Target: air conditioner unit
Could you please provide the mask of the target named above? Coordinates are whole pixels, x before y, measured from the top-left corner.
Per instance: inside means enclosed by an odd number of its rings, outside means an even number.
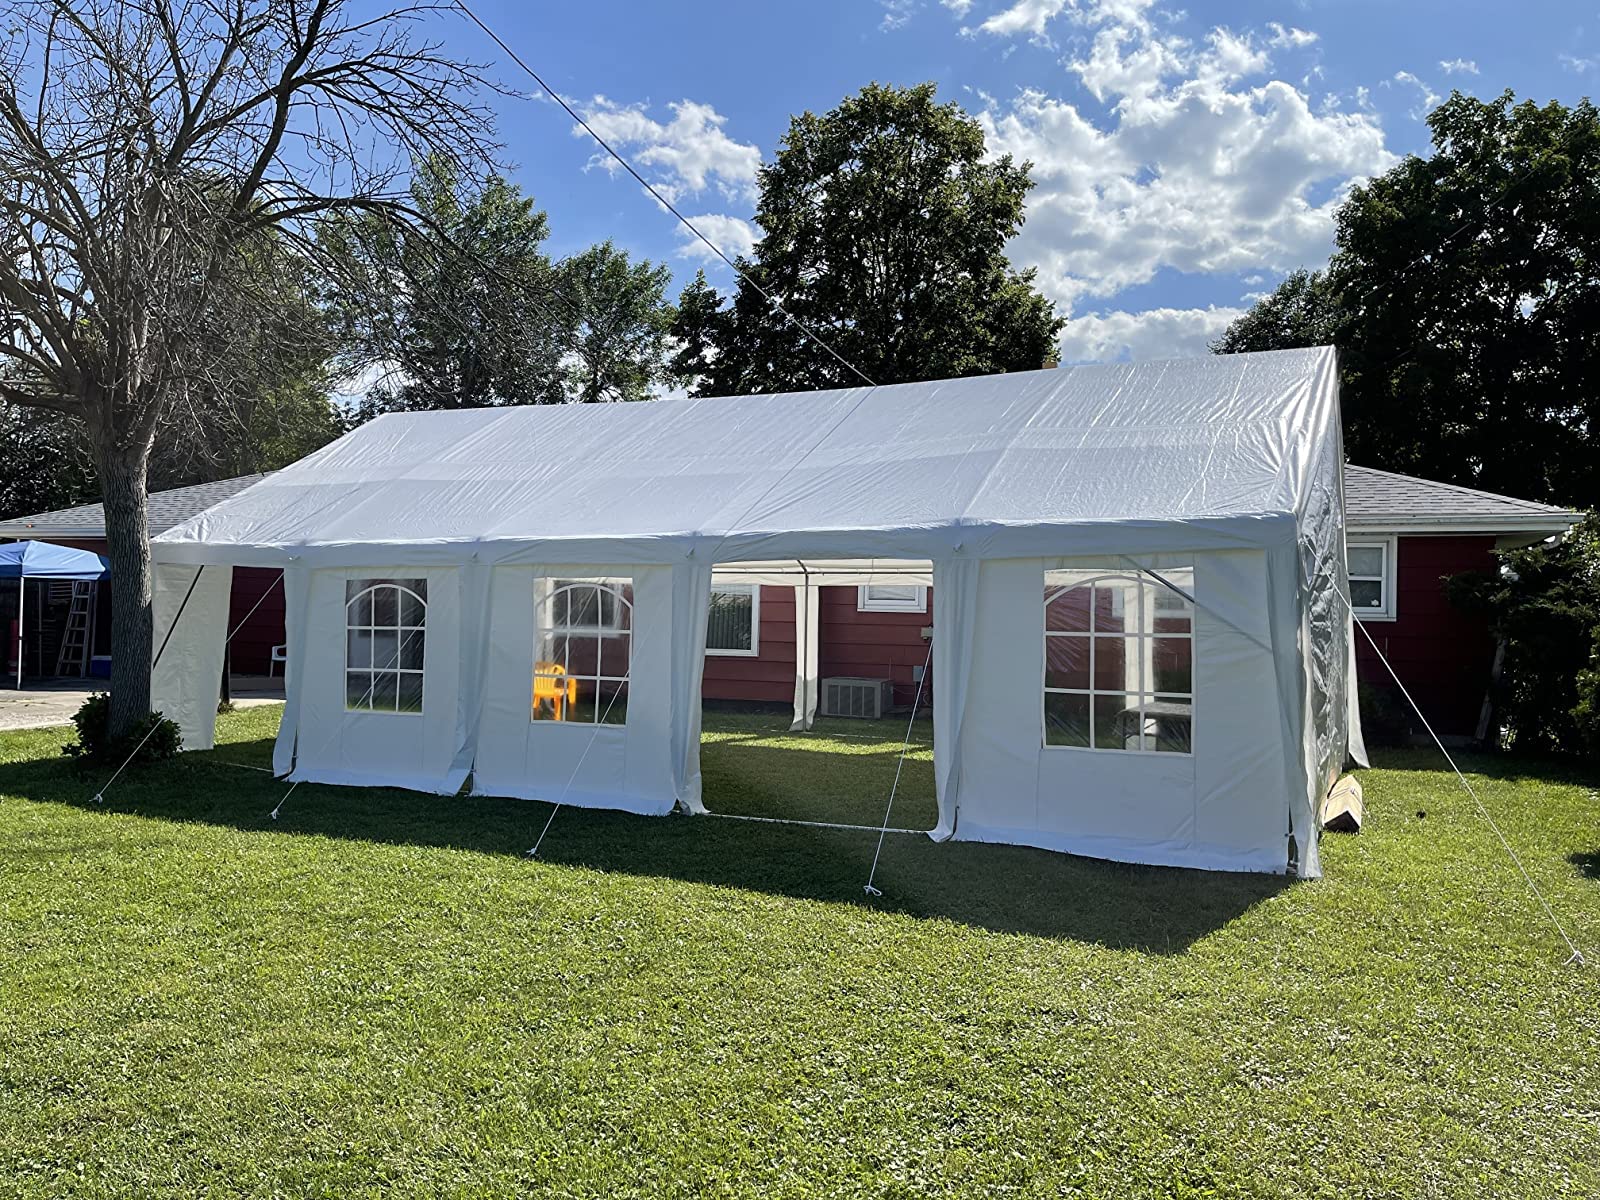
[[[889,679],[834,677],[822,679],[821,707],[822,715],[870,719],[880,718],[888,712],[893,702],[893,685]]]

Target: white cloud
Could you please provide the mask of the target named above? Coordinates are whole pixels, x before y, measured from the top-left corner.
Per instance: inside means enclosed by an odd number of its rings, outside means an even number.
[[[1563,52],[1558,57],[1564,68],[1580,75],[1586,74],[1590,71],[1600,69],[1600,57],[1582,58]]]
[[[1418,90],[1421,98],[1419,107],[1411,110],[1411,116],[1421,119],[1442,99],[1428,85],[1413,73],[1401,70],[1395,73],[1392,82],[1412,87]]]
[[[1208,352],[1209,343],[1245,310],[1237,308],[1212,307],[1193,309],[1158,308],[1139,312],[1115,311],[1072,318],[1062,333],[1061,348],[1063,362],[1139,360],[1201,356]]]
[[[977,26],[976,32],[1002,37],[1013,37],[1025,33],[1037,40],[1046,40],[1046,26],[1066,8],[1072,0],[1014,0],[1011,6],[990,16]],[[969,34],[973,30],[963,30]]]
[[[723,129],[726,119],[710,105],[688,100],[667,105],[673,118],[665,123],[650,118],[645,104],[623,105],[597,94],[582,112],[597,134],[621,152],[628,152],[633,164],[652,176],[651,182],[675,203],[682,197],[699,195],[712,185],[725,198],[754,202],[756,172],[761,163],[758,146],[733,141]],[[615,173],[622,169],[604,152],[596,154],[589,163]],[[573,136],[587,137],[582,129],[574,125]]]
[[[1066,65],[1112,113],[1108,121],[1037,89],[1024,91],[1005,106],[991,100],[981,114],[991,152],[1032,162],[1036,187],[1028,199],[1026,224],[1009,249],[1015,262],[1038,268],[1039,287],[1067,312],[1089,298],[1104,298],[1153,280],[1162,269],[1187,273],[1280,272],[1323,261],[1331,249],[1335,210],[1353,184],[1393,164],[1376,115],[1324,106],[1314,111],[1305,93],[1281,79],[1255,82],[1269,67],[1266,54],[1249,36],[1215,28],[1199,45],[1145,19],[1152,0],[1104,0],[1077,15],[1095,30],[1086,52]],[[1133,317],[1113,314],[1096,318],[1067,341],[1109,336]],[[1187,310],[1211,315],[1213,326],[1232,310]],[[1166,333],[1176,336],[1175,318],[1168,311]]]
[[[693,224],[719,249],[730,258],[750,254],[758,235],[755,227],[751,222],[726,214],[704,214],[689,218]],[[678,250],[679,257],[700,261],[708,265],[722,266],[721,259],[686,227],[679,224],[678,231],[683,243]]]
[[[940,0],[941,5],[949,10],[958,18],[964,17],[970,10],[973,4],[973,0]]]
[[[919,0],[878,0],[884,12],[879,28],[886,31],[897,29],[908,23],[919,4]]]
[[[1320,36],[1316,33],[1293,27],[1287,27],[1277,22],[1269,22],[1267,27],[1271,32],[1269,43],[1273,48],[1288,49],[1300,49],[1315,43]]]
[[[1462,58],[1457,58],[1452,60],[1439,60],[1439,68],[1449,75],[1462,74],[1477,76],[1480,72],[1476,61]]]

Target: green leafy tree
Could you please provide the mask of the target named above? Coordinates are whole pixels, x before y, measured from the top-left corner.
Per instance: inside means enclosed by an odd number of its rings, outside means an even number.
[[[252,289],[248,247],[269,230],[314,249],[319,226],[336,214],[365,213],[399,225],[415,219],[395,195],[410,164],[438,153],[464,166],[485,163],[493,151],[487,112],[472,98],[477,76],[416,31],[426,9],[412,6],[385,11],[349,0],[232,0],[227,5],[166,0],[0,0],[7,37],[0,41],[0,361],[0,400],[65,416],[81,425],[92,451],[113,573],[110,733],[115,739],[136,727],[148,712],[153,641],[147,487],[153,452],[193,433],[192,403],[220,394],[234,346],[214,339],[216,312],[255,306],[264,325],[270,324],[279,294]]]
[[[757,220],[763,234],[741,269],[846,360],[880,383],[1040,368],[1054,361],[1062,321],[1033,286],[1034,273],[1012,269],[1003,249],[1022,224],[1024,199],[1031,186],[1028,164],[986,157],[983,130],[956,103],[938,104],[933,84],[904,88],[872,84],[821,117],[808,112],[794,118],[774,161],[760,169]],[[854,386],[860,376],[815,344],[744,280],[726,302],[699,276],[682,294],[673,333],[680,345],[672,364],[675,376],[699,395]]]
[[[1500,553],[1500,570],[1453,576],[1446,585],[1452,603],[1465,611],[1482,613],[1503,644],[1504,656],[1494,698],[1497,726],[1504,729],[1507,748],[1540,752],[1560,751],[1600,756],[1600,518],[1591,515],[1560,541]]]
[[[1213,348],[1226,352],[1334,342],[1340,349],[1346,448],[1353,460],[1421,476],[1584,507],[1600,504],[1600,114],[1592,104],[1516,104],[1510,92],[1487,102],[1455,93],[1428,117],[1434,148],[1429,157],[1411,157],[1352,193],[1337,215],[1337,250],[1326,272],[1292,277],[1231,327]]]
[[[411,184],[411,203],[421,220],[408,228],[362,215],[328,229],[321,245],[354,283],[330,302],[340,335],[343,368],[349,375],[376,374],[367,398],[369,411],[443,409],[554,402],[564,399],[562,355],[572,323],[558,299],[557,272],[541,248],[548,235],[547,215],[503,177],[492,176],[482,188],[464,195],[449,161],[437,156],[421,164]]]
[[[666,377],[668,340],[674,314],[664,295],[671,273],[666,266],[643,261],[635,263],[609,240],[562,262],[558,274],[563,300],[573,308],[565,386],[569,397],[584,402],[647,400]]]
[[[542,250],[548,235],[548,218],[517,186],[498,176],[466,196],[445,162],[435,159],[421,165],[412,183],[412,204],[423,220],[410,230],[363,218],[349,221],[325,237],[324,248],[360,283],[332,300],[343,347],[342,367],[348,375],[376,374],[359,415],[395,410],[426,410],[507,405],[644,399],[664,376],[672,311],[664,297],[669,271],[646,261],[636,263],[609,241],[557,263]]]

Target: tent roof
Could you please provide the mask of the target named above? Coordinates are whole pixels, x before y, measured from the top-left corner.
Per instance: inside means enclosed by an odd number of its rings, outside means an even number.
[[[1262,544],[1290,537],[1281,522],[1301,512],[1328,439],[1338,435],[1335,352],[1319,349],[1048,370],[887,386],[749,397],[670,400],[639,404],[518,407],[385,415],[161,535],[158,554],[169,561],[332,562],[454,560],[477,554],[493,561],[664,562],[695,552],[716,561],[813,555],[930,557],[956,550],[985,555]]]
[[[106,559],[90,552],[37,541],[21,541],[0,546],[0,578],[48,578],[68,580],[93,580],[101,578],[108,573],[109,567]]]

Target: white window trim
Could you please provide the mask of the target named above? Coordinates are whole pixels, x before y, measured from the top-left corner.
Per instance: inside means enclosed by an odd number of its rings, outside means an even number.
[[[1351,608],[1356,618],[1365,622],[1391,622],[1397,620],[1397,535],[1347,535],[1346,543],[1348,567],[1350,549],[1357,547],[1382,547],[1384,552],[1384,573],[1382,577],[1366,576],[1355,577],[1368,580],[1377,578],[1382,587],[1383,605],[1379,608],[1356,608],[1352,602]]]
[[[869,599],[869,589],[872,584],[861,584],[858,588],[858,612],[882,612],[927,613],[927,588],[921,586],[917,587],[915,598],[903,600]],[[882,584],[882,586],[903,586],[894,584]]]
[[[731,593],[746,593],[752,595],[751,618],[751,647],[747,650],[706,648],[706,655],[712,657],[732,657],[751,658],[760,657],[760,620],[761,586],[754,584],[741,584],[735,583],[721,584],[713,583],[711,590],[713,595],[718,592]]]

